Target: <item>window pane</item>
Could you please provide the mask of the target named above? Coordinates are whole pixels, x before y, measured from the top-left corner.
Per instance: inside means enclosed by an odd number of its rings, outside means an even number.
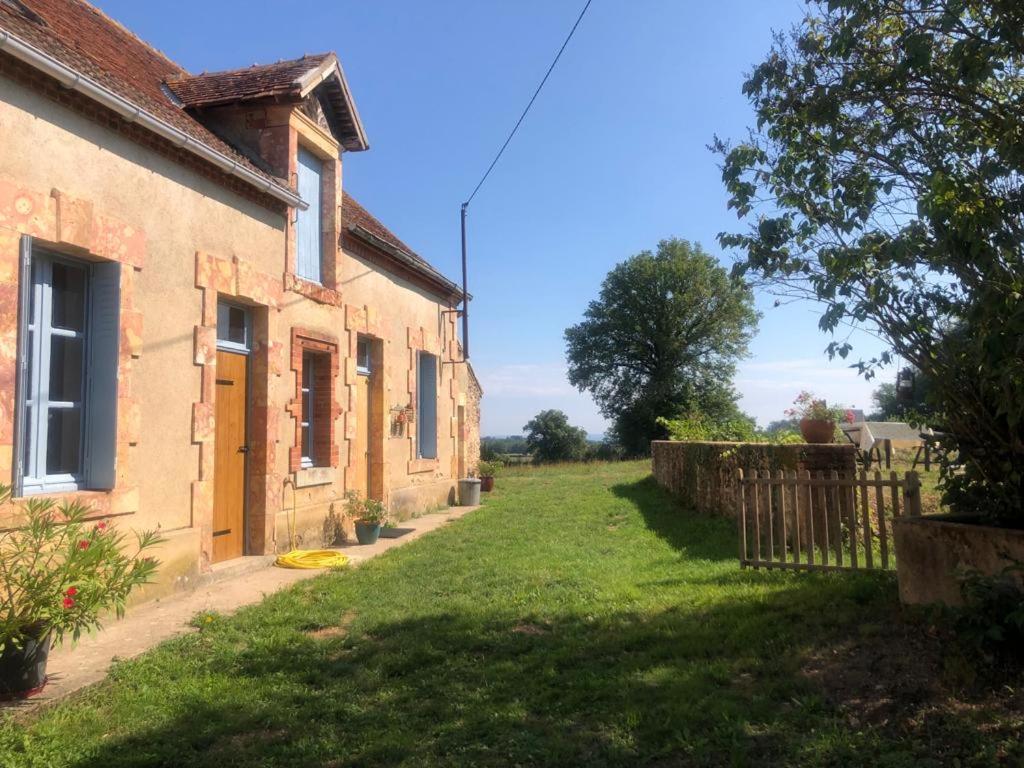
[[[78,331],[84,330],[85,316],[86,270],[55,261],[52,266],[52,323],[53,327]]]
[[[31,475],[36,469],[30,465],[30,459],[34,446],[32,440],[32,426],[34,422],[34,409],[31,405],[27,405],[25,409],[25,422],[23,426],[24,434],[24,443],[23,454],[25,465],[24,467],[25,473]]]
[[[66,409],[50,409],[48,416],[48,429],[46,467],[46,474],[78,474],[80,469],[81,421],[79,408],[70,408]]]
[[[83,356],[84,339],[58,336],[50,336],[50,369],[49,400],[54,401],[80,401],[82,393]]]
[[[370,370],[370,346],[368,340],[363,338],[360,338],[357,343],[357,368],[368,373]]]
[[[225,341],[244,346],[248,344],[247,335],[247,314],[245,310],[239,307],[221,303],[218,307],[218,323],[217,338],[221,341]]]

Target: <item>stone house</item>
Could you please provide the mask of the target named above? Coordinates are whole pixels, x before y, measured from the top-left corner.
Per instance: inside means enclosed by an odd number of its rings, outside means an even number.
[[[480,390],[456,336],[462,292],[342,190],[344,154],[368,149],[367,138],[337,56],[326,54],[218,73],[191,74],[82,0],[0,0],[0,483],[12,484],[16,496],[50,494],[83,500],[124,528],[159,528],[165,536],[159,592],[183,586],[218,562],[288,549],[291,520],[300,546],[315,547],[334,537],[347,490],[383,500],[398,518],[455,502],[456,481],[478,461]]]

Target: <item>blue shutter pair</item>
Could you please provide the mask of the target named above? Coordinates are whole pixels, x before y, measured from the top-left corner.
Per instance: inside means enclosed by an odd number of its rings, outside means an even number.
[[[32,238],[22,237],[19,284],[18,367],[16,387],[14,494],[39,492],[113,488],[115,481],[116,428],[119,348],[120,264],[110,262],[88,263],[34,252]],[[66,331],[54,317],[68,310],[60,294],[54,299],[54,265],[63,265],[67,270],[85,275],[85,286],[72,311],[79,313],[80,329]],[[60,475],[49,472],[50,452],[56,445],[72,467],[61,467]],[[69,417],[69,413],[78,419],[78,431],[66,429],[51,430],[51,420]],[[84,376],[84,380],[71,388],[75,375]],[[79,353],[68,355],[67,344],[75,346]],[[72,440],[80,442],[69,445],[63,443]]]

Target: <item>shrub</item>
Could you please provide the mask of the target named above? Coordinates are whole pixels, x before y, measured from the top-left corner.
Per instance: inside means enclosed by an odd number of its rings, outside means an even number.
[[[753,421],[745,416],[739,415],[726,419],[714,420],[701,413],[694,413],[675,419],[659,418],[658,423],[668,431],[671,440],[692,441],[759,442],[757,432]]]
[[[150,581],[158,565],[158,561],[142,554],[163,540],[154,531],[136,534],[134,553],[128,553],[127,536],[117,532],[111,523],[89,520],[92,510],[84,504],[48,498],[36,498],[15,504],[24,518],[24,524],[0,533],[0,650],[13,643],[18,648],[28,638],[40,639],[51,633],[57,643],[68,633],[77,640],[83,632],[101,627],[100,615],[112,609],[119,618],[124,614],[126,600],[133,589]],[[0,506],[10,501],[10,488],[0,485]]]
[[[1024,572],[1024,564],[1016,563],[1005,568],[996,575],[988,576],[974,570],[965,570],[959,574],[960,589],[965,604],[958,612],[956,626],[958,634],[978,651],[1001,656],[1011,654],[1024,655],[1024,593],[1015,577]]]

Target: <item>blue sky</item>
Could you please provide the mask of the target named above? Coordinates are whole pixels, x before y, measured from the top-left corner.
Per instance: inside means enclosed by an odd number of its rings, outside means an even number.
[[[734,258],[717,246],[716,234],[740,226],[727,207],[716,159],[706,148],[714,135],[741,138],[754,117],[740,90],[744,75],[769,49],[772,31],[788,29],[803,13],[800,0],[596,0],[512,145],[474,201],[470,213],[472,361],[485,389],[483,434],[515,434],[539,409],[560,408],[591,433],[603,432],[606,426],[587,395],[576,392],[565,379],[563,330],[578,320],[614,263],[673,235],[698,241],[727,264]],[[453,277],[459,276],[459,206],[475,185],[525,105],[582,6],[582,0],[313,2],[179,0],[175,3],[99,0],[98,6],[191,71],[212,71],[330,50],[339,54],[367,131],[372,149],[344,156],[344,187],[417,251]],[[872,387],[839,361],[829,363],[823,351],[830,339],[817,329],[818,309],[808,303],[776,308],[762,296],[764,319],[736,380],[743,408],[764,424],[778,417],[802,387],[842,404],[868,408]],[[878,342],[860,332],[853,337],[855,352],[869,357],[880,349]]]

